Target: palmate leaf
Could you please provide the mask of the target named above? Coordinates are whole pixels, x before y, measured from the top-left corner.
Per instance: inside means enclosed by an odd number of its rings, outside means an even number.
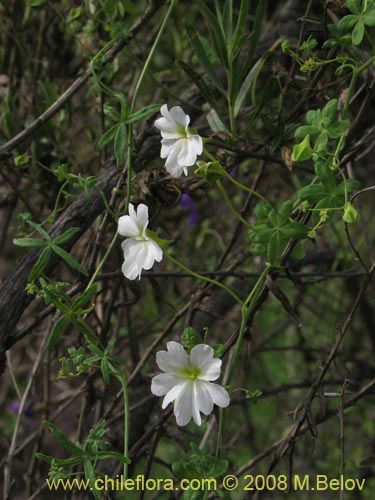
[[[75,270],[76,270],[85,276],[89,275],[88,274],[86,270],[72,257],[72,255],[67,252],[57,245],[53,244],[51,247],[55,253],[61,257],[69,266]]]
[[[49,246],[42,252],[32,270],[29,275],[28,280],[29,282],[33,282],[36,278],[40,276],[40,275],[47,265],[49,261],[52,254],[52,251],[50,246]]]
[[[49,421],[44,421],[43,424],[44,428],[50,431],[54,439],[59,444],[66,450],[72,454],[76,456],[82,456],[82,452],[81,448],[77,446],[71,441],[69,439],[62,430],[57,427],[56,425]]]

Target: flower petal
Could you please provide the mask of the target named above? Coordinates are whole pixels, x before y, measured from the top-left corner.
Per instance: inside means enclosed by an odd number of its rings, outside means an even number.
[[[187,425],[190,421],[192,417],[192,413],[193,407],[192,408],[193,386],[193,382],[189,380],[184,383],[182,388],[179,393],[175,401],[174,408],[174,413],[176,417],[177,424],[181,426]]]
[[[170,115],[178,127],[180,127],[184,128],[188,126],[190,122],[190,118],[189,115],[185,114],[185,113],[180,106],[173,106],[170,111]]]
[[[208,381],[213,381],[218,379],[220,375],[222,362],[223,361],[218,358],[213,358],[212,360],[208,361],[205,365],[201,367],[201,372],[199,376],[200,381],[201,380]]]
[[[222,387],[217,384],[209,383],[207,383],[206,387],[209,392],[214,404],[220,407],[224,408],[230,405],[230,398],[228,392]]]
[[[186,368],[188,368],[188,359],[187,354],[183,347],[180,343],[173,341],[167,342],[167,347],[168,351],[161,351],[157,352],[156,357],[156,362],[159,367],[162,371],[167,372],[178,375]]]
[[[191,143],[194,148],[196,155],[201,155],[203,151],[203,143],[202,139],[198,134],[194,134],[189,136]]]
[[[208,383],[198,379],[194,381],[195,398],[197,402],[197,406],[199,410],[206,415],[209,415],[213,410],[213,406],[214,404],[208,388]]]
[[[180,139],[180,145],[181,143],[180,151],[177,158],[178,164],[182,166],[193,166],[196,161],[197,156],[195,150],[195,149],[192,143],[189,139]]]
[[[131,216],[127,215],[123,216],[121,216],[118,221],[118,231],[120,235],[128,237],[137,237],[139,233],[139,229],[135,221]]]
[[[171,374],[167,373],[164,373],[153,377],[151,384],[151,391],[154,395],[159,396],[163,396],[167,394],[175,385],[181,384],[181,379]]]
[[[139,204],[137,208],[137,212],[136,221],[137,225],[141,231],[141,232],[147,227],[149,220],[148,211],[148,207],[144,204]]]
[[[206,344],[198,344],[192,348],[190,355],[190,360],[191,364],[201,369],[210,361],[212,360],[214,355],[214,351],[212,347]]]
[[[176,385],[173,386],[167,393],[164,398],[162,405],[162,409],[165,409],[171,402],[176,400],[179,397],[184,394],[187,389],[188,381],[184,380],[181,381],[181,382]]]
[[[129,279],[130,280],[134,280],[138,277],[139,279],[141,274],[142,269],[139,269],[137,265],[136,261],[131,261],[125,260],[122,266],[122,271],[125,277]]]
[[[166,161],[165,166],[167,171],[171,176],[176,178],[181,176],[184,171],[184,170],[183,166],[179,165],[178,161],[177,159],[181,149],[181,140],[177,141],[174,147],[168,157]]]

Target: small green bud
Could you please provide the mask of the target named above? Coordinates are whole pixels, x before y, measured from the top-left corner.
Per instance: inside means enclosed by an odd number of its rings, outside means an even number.
[[[310,145],[310,136],[306,135],[304,139],[298,144],[294,146],[291,158],[293,162],[309,160],[312,157],[313,151]]]
[[[344,211],[343,218],[344,222],[349,223],[354,223],[359,221],[360,215],[351,202],[348,202],[346,206]]]
[[[213,183],[221,179],[224,175],[224,169],[218,161],[210,162],[198,161],[197,164],[198,168],[194,172],[197,177],[206,179],[208,183]]]
[[[195,346],[203,343],[203,339],[198,331],[191,327],[187,327],[184,331],[181,337],[181,342],[188,352],[190,353],[191,349]]]

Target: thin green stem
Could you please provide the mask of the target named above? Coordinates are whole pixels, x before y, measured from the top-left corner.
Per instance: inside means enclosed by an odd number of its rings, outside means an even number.
[[[115,372],[117,377],[121,384],[122,388],[124,404],[124,451],[123,453],[125,458],[130,458],[128,457],[129,445],[129,406],[128,389],[126,376],[123,372],[119,373],[113,366],[112,368]],[[123,471],[124,479],[125,480],[127,479],[128,471],[128,464],[125,463]]]
[[[238,356],[241,349],[246,326],[249,316],[254,307],[255,303],[258,298],[267,276],[272,268],[271,264],[267,264],[265,268],[252,289],[245,301],[242,308],[241,313],[242,315],[240,328],[233,357],[231,363],[229,370],[229,374],[227,380],[228,385],[232,377]]]
[[[232,204],[224,187],[221,181],[219,179],[216,183],[218,188],[220,191],[229,209],[234,216],[240,221],[249,229],[251,229],[251,225],[239,214]]]
[[[241,189],[242,189],[248,192],[263,202],[269,205],[270,204],[268,200],[259,193],[256,191],[244,185],[231,176],[229,173],[224,170],[226,177],[235,185]]]
[[[202,281],[215,285],[229,293],[238,303],[242,305],[243,303],[241,299],[229,288],[225,285],[215,280],[199,274],[193,271],[189,268],[166,252],[166,257],[178,267],[192,276]]]
[[[225,412],[224,414],[224,409],[220,407],[219,410],[219,426],[217,440],[216,444],[215,457],[219,459],[220,454],[222,439],[224,427],[224,418]]]

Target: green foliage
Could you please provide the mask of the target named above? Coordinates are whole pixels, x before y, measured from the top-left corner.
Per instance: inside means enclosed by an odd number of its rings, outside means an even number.
[[[347,5],[351,13],[340,20],[338,24],[338,29],[343,33],[351,31],[352,43],[355,45],[360,45],[365,35],[365,31],[366,27],[375,27],[375,5],[371,0],[362,2],[362,0],[348,0]]]
[[[176,477],[180,479],[214,479],[220,477],[227,471],[229,464],[227,460],[221,460],[208,454],[208,445],[205,445],[201,451],[195,443],[191,442],[190,447],[193,453],[189,456],[173,463],[172,464],[172,470]],[[187,490],[184,494],[184,499],[189,500],[202,500],[204,493],[200,491]]]
[[[293,205],[293,201],[290,200],[281,204],[277,213],[270,204],[258,204],[256,210],[257,222],[249,233],[250,240],[254,243],[263,247],[263,252],[266,252],[269,262],[273,265],[278,265],[279,259],[286,244],[290,238],[301,240],[307,237],[308,230],[305,225],[292,219]],[[258,245],[257,249],[261,248]]]

